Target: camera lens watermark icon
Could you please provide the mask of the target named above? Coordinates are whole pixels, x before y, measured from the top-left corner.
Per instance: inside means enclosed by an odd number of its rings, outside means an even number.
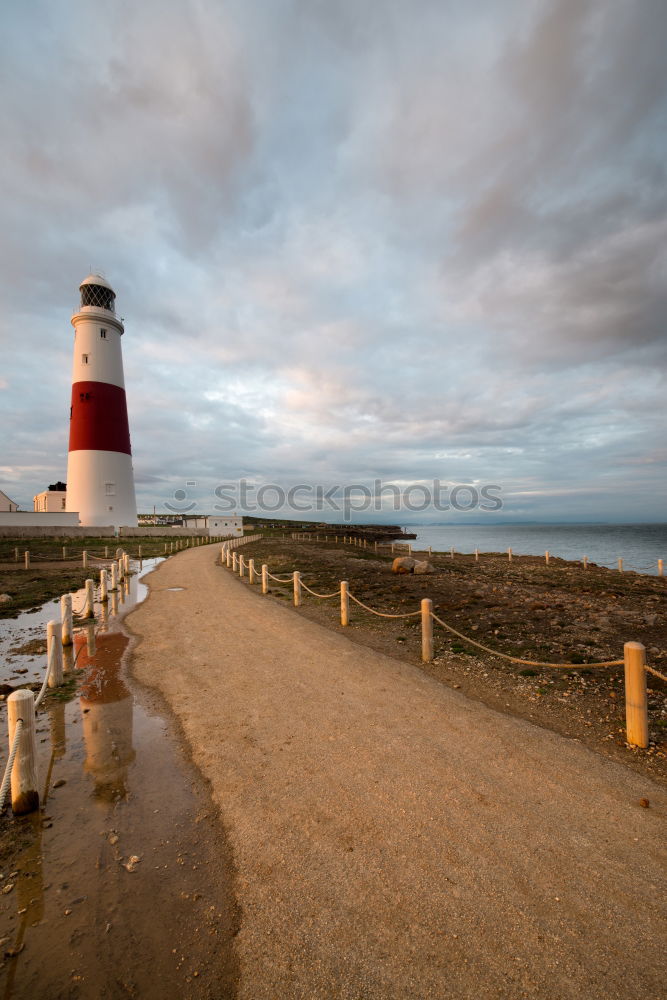
[[[187,490],[180,488],[173,492],[173,500],[177,502],[175,504],[169,501],[165,501],[164,505],[170,512],[183,514],[188,513],[197,508],[197,501],[188,501],[188,497]],[[198,486],[196,481],[186,481],[186,487],[190,488]]]

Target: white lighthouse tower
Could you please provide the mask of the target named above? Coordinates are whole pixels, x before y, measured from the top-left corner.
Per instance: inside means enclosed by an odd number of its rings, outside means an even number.
[[[123,322],[115,315],[115,293],[107,281],[99,274],[91,274],[80,284],[81,304],[71,321],[75,330],[67,485],[66,510],[78,512],[81,524],[87,526],[137,526],[137,515],[121,348],[121,337],[124,331]]]

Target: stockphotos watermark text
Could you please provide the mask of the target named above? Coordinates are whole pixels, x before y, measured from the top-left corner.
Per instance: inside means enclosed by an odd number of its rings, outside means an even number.
[[[330,512],[341,514],[347,522],[356,514],[371,511],[380,513],[391,511],[425,512],[430,509],[438,512],[479,510],[490,513],[502,509],[503,503],[500,497],[502,487],[496,484],[485,484],[478,487],[468,484],[448,484],[436,479],[427,484],[420,482],[400,486],[375,480],[372,487],[357,483],[344,485],[298,484],[288,487],[273,483],[257,485],[242,479],[235,483],[226,483],[215,487],[214,494],[218,501],[213,504],[214,510],[224,513],[240,510],[249,513],[274,514],[281,510],[295,513]],[[166,501],[164,505],[171,513],[189,513],[198,506],[197,501],[189,501],[186,490],[178,489],[173,493],[173,501]],[[187,487],[197,487],[196,481],[187,481]]]

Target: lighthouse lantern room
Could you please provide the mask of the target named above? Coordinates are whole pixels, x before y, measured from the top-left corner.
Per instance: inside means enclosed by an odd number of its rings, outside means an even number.
[[[75,329],[67,484],[67,511],[78,511],[81,524],[88,526],[137,526],[137,515],[121,345],[124,328],[115,311],[115,293],[104,277],[98,274],[91,274],[80,284],[81,304],[71,321]]]

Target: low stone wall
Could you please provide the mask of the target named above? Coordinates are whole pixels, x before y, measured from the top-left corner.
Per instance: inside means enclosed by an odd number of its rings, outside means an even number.
[[[20,527],[35,527],[51,529],[55,527],[79,527],[79,513],[62,511],[55,512],[21,511],[10,512],[0,511],[0,527],[15,530]]]
[[[34,538],[57,537],[79,538],[84,537],[115,537],[115,530],[113,526],[104,527],[58,526],[51,525],[35,526],[15,524],[11,526],[0,525],[0,538]]]
[[[12,526],[0,525],[0,538],[25,538],[66,537],[77,538],[86,537],[97,538],[116,537],[116,531],[113,526],[104,527],[68,526],[34,526],[17,524]],[[209,536],[209,530],[205,528],[186,528],[179,526],[159,526],[131,527],[121,526],[118,530],[118,534],[122,537],[205,537]]]
[[[175,537],[190,537],[203,536],[207,534],[207,530],[203,528],[198,529],[164,525],[164,526],[120,527],[119,532],[120,536],[125,537],[152,537],[156,536]]]

